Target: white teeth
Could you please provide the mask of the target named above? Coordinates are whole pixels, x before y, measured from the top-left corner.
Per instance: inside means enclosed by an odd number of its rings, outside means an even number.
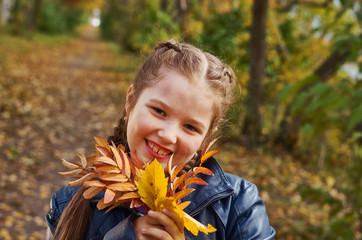
[[[166,152],[160,149],[155,145],[150,142],[148,142],[148,144],[153,151],[158,154],[163,155],[168,155],[168,152]]]

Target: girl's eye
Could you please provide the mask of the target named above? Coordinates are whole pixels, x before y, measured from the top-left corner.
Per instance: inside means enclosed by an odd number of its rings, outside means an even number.
[[[158,114],[163,115],[161,116],[165,116],[165,112],[162,110],[156,107],[152,107],[153,111],[157,113]]]
[[[197,132],[197,129],[191,125],[190,124],[186,124],[184,125],[185,127],[186,128],[191,131],[196,132]]]

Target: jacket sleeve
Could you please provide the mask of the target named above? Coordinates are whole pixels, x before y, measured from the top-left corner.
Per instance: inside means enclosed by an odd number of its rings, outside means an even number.
[[[136,214],[132,214],[126,218],[122,221],[120,222],[114,227],[109,231],[108,231],[104,237],[104,240],[135,240],[135,237],[132,223],[134,219],[136,216]]]
[[[228,235],[229,235],[228,239],[243,239],[248,240],[259,239],[269,240],[274,239],[275,235],[275,230],[270,226],[264,203],[259,196],[257,188],[254,184],[246,181],[242,181],[240,189],[240,192],[235,195],[236,197],[232,206],[229,217],[229,222],[234,224],[229,228]]]

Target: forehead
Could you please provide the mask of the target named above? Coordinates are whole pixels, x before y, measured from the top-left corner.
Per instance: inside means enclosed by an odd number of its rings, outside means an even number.
[[[163,68],[160,72],[158,79],[153,85],[143,90],[140,97],[144,100],[151,99],[161,101],[174,111],[180,114],[187,114],[191,117],[209,121],[211,122],[211,118],[213,114],[213,107],[215,99],[208,85],[203,81],[190,80],[183,75],[174,70],[167,68]]]

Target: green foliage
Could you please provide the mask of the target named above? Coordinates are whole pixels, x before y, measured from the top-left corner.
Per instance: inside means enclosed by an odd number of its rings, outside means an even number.
[[[43,32],[50,34],[54,34],[73,33],[75,32],[77,26],[84,22],[84,16],[82,10],[74,7],[62,5],[59,1],[55,1],[45,0],[43,3],[39,19],[38,25],[38,29]]]
[[[229,63],[240,66],[248,63],[249,59],[246,49],[248,49],[249,45],[249,26],[245,26],[246,17],[244,13],[240,7],[236,9],[232,9],[230,12],[226,13],[211,12],[207,19],[205,19],[205,26],[200,38],[201,43],[209,47],[212,52],[216,55],[221,56]]]
[[[109,1],[104,5],[101,23],[101,33],[104,38],[114,40],[119,44],[123,46],[128,50],[149,52],[154,47],[155,43],[164,40],[171,38],[179,38],[179,29],[176,23],[171,19],[170,15],[166,13],[159,8],[159,5],[152,1],[147,1],[143,4],[137,5],[135,3],[129,2],[126,4],[121,4],[116,1]]]

